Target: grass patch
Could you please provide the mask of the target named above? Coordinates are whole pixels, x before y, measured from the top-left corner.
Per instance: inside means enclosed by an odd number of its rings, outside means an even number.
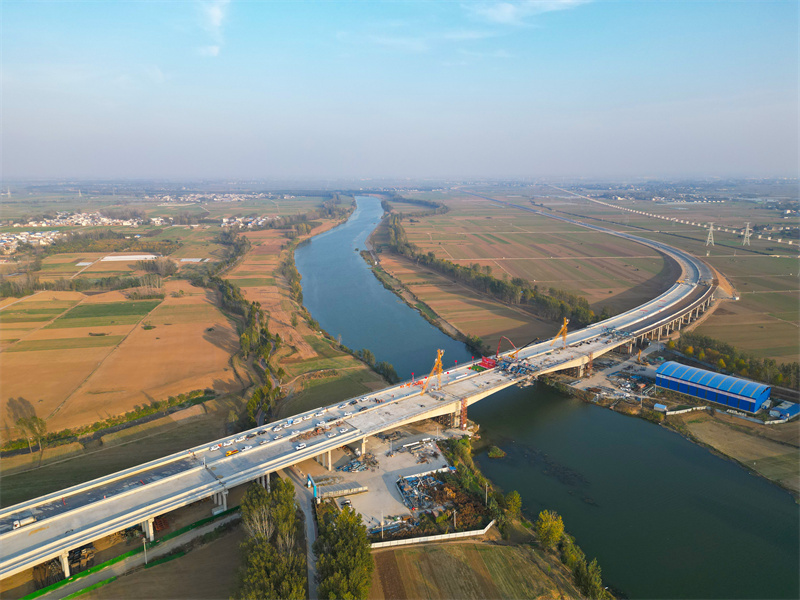
[[[267,287],[274,286],[275,282],[274,278],[261,278],[257,277],[249,278],[240,278],[230,277],[230,281],[241,287]]]
[[[44,340],[33,340],[20,342],[6,350],[6,352],[17,352],[72,349],[81,348],[89,348],[115,346],[123,340],[125,336],[118,335],[116,336],[96,336],[81,338],[68,338]]]
[[[60,318],[65,320],[74,319],[126,316],[144,316],[155,308],[161,302],[158,300],[146,300],[142,301],[137,301],[106,303],[88,304],[83,304],[74,308]]]

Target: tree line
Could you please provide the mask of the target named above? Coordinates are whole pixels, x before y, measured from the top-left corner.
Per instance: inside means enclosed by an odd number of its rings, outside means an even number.
[[[391,192],[388,199],[384,199],[381,203],[382,207],[386,213],[391,213],[393,209],[391,202],[393,201],[416,205],[428,208],[428,211],[418,212],[414,213],[414,217],[421,217],[439,214],[444,214],[449,211],[449,207],[445,204],[422,199],[410,198],[403,197],[395,192]]]
[[[29,295],[37,291],[80,291],[95,290],[110,291],[127,289],[139,287],[151,287],[156,283],[152,275],[138,276],[113,276],[97,278],[76,278],[72,279],[62,278],[41,281],[38,275],[28,272],[22,278],[10,279],[0,275],[0,297],[20,297]]]
[[[327,513],[319,520],[319,535],[313,546],[317,559],[317,569],[318,595],[321,600],[362,600],[367,598],[370,589],[374,565],[370,544],[367,537],[366,527],[361,520],[361,516],[349,507],[345,507],[334,519]]]
[[[540,542],[546,551],[558,551],[561,560],[572,572],[575,583],[586,598],[602,600],[610,600],[614,597],[605,588],[602,581],[602,572],[596,558],[587,564],[586,557],[584,553],[576,543],[573,537],[565,533],[562,517],[553,511],[545,510],[539,513],[538,518],[535,524],[535,529]]]
[[[499,279],[491,275],[491,267],[487,266],[482,267],[476,263],[469,266],[458,265],[446,259],[437,258],[434,252],[421,252],[417,246],[409,242],[401,221],[401,215],[391,214],[387,219],[388,235],[389,239],[388,246],[391,251],[409,258],[439,273],[508,304],[524,305],[529,307],[538,315],[551,320],[567,318],[576,325],[583,326],[612,316],[608,308],[604,308],[602,314],[598,316],[592,311],[586,298],[553,287],[543,290],[522,278],[516,277],[509,280]]]
[[[299,541],[302,536],[302,522],[296,511],[294,486],[286,479],[276,478],[271,484],[269,492],[257,483],[251,484],[241,502],[242,521],[248,538],[241,544],[242,562],[239,573],[235,598],[258,600],[269,598],[279,598],[284,600],[305,599],[307,578],[304,559]]]
[[[57,240],[51,245],[44,247],[41,253],[45,256],[65,253],[82,252],[146,252],[165,255],[171,254],[181,246],[180,241],[168,240],[148,240],[146,236],[128,239],[125,235],[111,230],[97,230],[78,233],[73,233],[67,237]]]
[[[668,343],[668,348],[676,347],[682,353],[708,365],[717,370],[727,372],[768,384],[800,390],[800,363],[796,362],[786,363],[777,363],[774,359],[757,357],[749,353],[740,350],[728,343],[693,332],[681,332],[677,344],[672,341]]]

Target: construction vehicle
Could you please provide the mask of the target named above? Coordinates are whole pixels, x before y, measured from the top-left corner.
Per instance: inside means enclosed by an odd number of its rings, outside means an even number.
[[[444,349],[437,349],[437,357],[434,364],[433,368],[428,376],[425,381],[422,387],[421,393],[425,393],[426,390],[434,374],[438,375],[437,376],[438,382],[438,388],[441,388],[442,366],[442,358],[444,353]]]
[[[506,339],[512,346],[514,350],[508,357],[514,360],[522,348],[517,348],[511,340],[505,336],[501,336],[501,337],[498,341],[498,345],[497,347],[495,359],[499,360],[499,352],[502,339]]]
[[[560,336],[563,341],[563,347],[566,347],[567,327],[570,319],[564,318],[563,323],[560,329],[551,342],[550,345],[551,346],[557,341]]]

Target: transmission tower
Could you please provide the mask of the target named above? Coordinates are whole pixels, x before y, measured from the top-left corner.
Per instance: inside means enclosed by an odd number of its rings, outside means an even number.
[[[707,241],[706,242],[706,246],[714,246],[713,226],[713,222],[709,224]]]
[[[752,233],[752,232],[750,228],[750,222],[746,223],[746,228],[744,233],[743,246],[750,246],[750,240]]]

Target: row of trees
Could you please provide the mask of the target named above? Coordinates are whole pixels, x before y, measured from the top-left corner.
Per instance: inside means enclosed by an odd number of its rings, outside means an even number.
[[[294,486],[287,480],[279,478],[271,482],[271,492],[256,483],[251,484],[241,502],[242,521],[248,537],[241,546],[242,560],[235,598],[261,600],[266,598],[295,599],[300,600],[306,597],[306,576],[305,563],[298,540],[302,534],[302,523],[296,512]]]
[[[155,259],[149,260],[137,261],[136,265],[138,269],[143,270],[146,272],[157,274],[162,277],[167,277],[175,274],[178,270],[178,264],[174,261],[166,257],[159,257]]]
[[[539,513],[535,528],[539,540],[545,550],[551,550],[560,549],[560,556],[562,561],[572,572],[576,584],[586,598],[606,600],[614,597],[604,589],[601,569],[596,559],[587,564],[585,554],[575,542],[573,537],[565,533],[562,517],[554,511],[545,510]]]
[[[166,414],[173,408],[184,408],[204,401],[213,397],[213,391],[209,389],[205,390],[198,389],[187,393],[169,397],[165,400],[155,400],[147,404],[135,406],[132,410],[120,415],[116,415],[78,428],[61,430],[54,432],[48,432],[45,428],[41,429],[40,424],[36,423],[37,434],[30,433],[34,430],[24,420],[38,419],[30,402],[21,397],[9,399],[9,414],[14,415],[11,420],[20,428],[25,437],[11,440],[4,444],[0,450],[5,452],[18,450],[25,447],[27,442],[30,448],[30,437],[41,447],[59,445],[76,441],[81,437],[98,432],[109,433],[124,426],[133,421],[156,415],[160,413]],[[30,407],[25,411],[10,408],[17,406]],[[24,423],[19,423],[22,418]]]
[[[793,389],[800,389],[800,363],[796,362],[788,363],[777,363],[774,359],[757,357],[749,353],[744,352],[725,342],[692,332],[682,332],[676,345],[673,341],[668,343],[668,347],[675,347],[685,355],[696,359],[720,370],[769,384],[786,387]]]
[[[387,219],[389,247],[393,252],[403,255],[446,276],[506,303],[527,305],[532,308],[535,313],[545,318],[553,320],[568,318],[577,325],[586,325],[612,316],[606,307],[599,317],[592,311],[586,298],[550,286],[545,292],[523,278],[499,279],[491,275],[491,268],[487,266],[482,267],[476,263],[469,266],[459,265],[445,259],[437,258],[434,252],[423,253],[413,244],[409,242],[405,231],[401,223],[401,215],[392,214]]]
[[[361,522],[361,516],[348,506],[333,519],[323,519],[320,527],[319,536],[314,544],[314,551],[317,557],[317,569],[318,595],[321,600],[357,600],[366,599],[369,593],[374,565],[365,525]]]
[[[155,282],[148,277],[126,276],[113,276],[97,278],[60,278],[52,280],[41,280],[38,275],[28,272],[23,277],[12,279],[0,276],[0,297],[22,297],[41,290],[54,291],[85,291],[89,290],[112,291],[151,285]]]
[[[109,230],[98,230],[86,232],[74,233],[56,241],[42,250],[43,255],[47,256],[58,254],[80,252],[147,252],[165,255],[171,254],[181,246],[180,242],[171,240],[149,240],[146,235],[142,237],[128,239],[124,234]]]
[[[405,198],[396,193],[391,193],[388,199],[382,201],[381,205],[386,213],[392,212],[393,208],[391,202],[393,201],[416,205],[428,208],[429,210],[421,212],[415,212],[414,216],[420,217],[438,214],[444,214],[449,211],[449,207],[445,204],[427,200],[412,198]]]

